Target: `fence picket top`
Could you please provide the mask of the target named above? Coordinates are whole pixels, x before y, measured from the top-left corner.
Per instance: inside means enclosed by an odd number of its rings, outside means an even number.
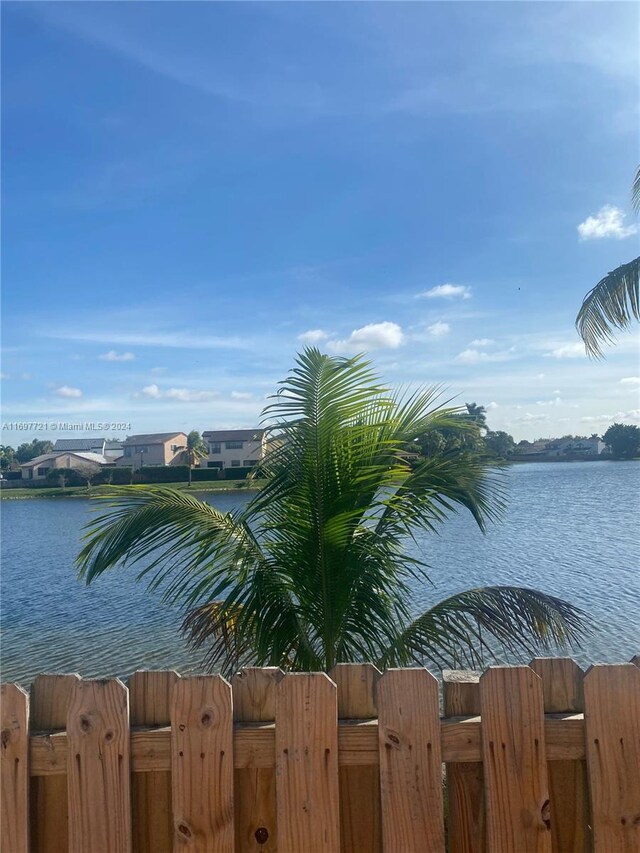
[[[543,688],[541,678],[527,666],[489,668],[480,678],[483,765],[486,799],[487,837],[489,849],[522,853],[551,853],[551,841],[544,730]]]
[[[276,706],[276,689],[279,682],[284,676],[283,670],[278,667],[245,667],[233,676],[231,681],[234,709],[234,720],[249,722],[268,722],[275,720]]]
[[[630,663],[634,664],[635,666],[640,667],[640,654],[639,654],[632,656]]]
[[[279,849],[283,853],[339,853],[340,846],[337,717],[337,685],[323,672],[310,673],[289,673],[278,683],[276,711],[276,791]]]
[[[174,848],[187,849],[192,853],[233,853],[234,841],[233,734],[233,705],[231,685],[220,675],[182,677],[175,682],[172,693],[171,712],[171,749],[174,837]]]
[[[338,704],[338,717],[342,719],[368,719],[377,717],[377,709],[375,699],[376,686],[382,674],[378,668],[369,663],[339,663],[328,673],[337,686]]]
[[[584,706],[583,685],[584,672],[572,658],[548,658],[534,658],[530,664],[531,669],[542,678],[544,707],[546,713],[563,712],[581,712]]]
[[[173,686],[181,675],[175,670],[138,670],[131,674],[127,682],[130,695],[130,713],[131,725],[161,726],[170,724],[170,709]]]
[[[76,673],[69,674],[46,674],[38,675],[34,680],[30,689],[30,699],[31,703],[30,716],[31,729],[54,731],[65,729],[69,704],[74,686],[80,679],[80,675]]]
[[[623,853],[636,853],[640,847],[640,669],[632,663],[619,664],[597,664],[588,669],[584,677],[586,751],[590,790],[595,853],[608,853],[612,851]]]
[[[387,851],[401,850],[405,853],[422,853],[425,849],[437,853],[445,849],[442,780],[442,767],[438,681],[424,668],[388,669],[379,680],[377,689],[383,848]]]
[[[69,818],[69,850],[73,853],[83,853],[88,850],[108,850],[112,853],[129,853],[131,848],[130,768],[129,695],[127,688],[119,679],[78,680],[73,686],[67,719],[67,733],[70,754],[75,758],[67,763]]]
[[[1,730],[0,786],[1,794],[0,823],[0,848],[11,853],[28,853],[29,845],[29,695],[16,683],[2,683],[0,692],[1,718],[0,722]]]
[[[481,672],[476,670],[450,670],[446,669],[442,671],[443,691],[443,703],[445,716],[475,715],[480,713],[479,683]]]

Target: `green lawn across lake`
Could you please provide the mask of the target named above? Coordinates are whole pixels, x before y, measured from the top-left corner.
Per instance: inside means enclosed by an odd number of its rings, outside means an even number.
[[[255,480],[251,481],[243,480],[223,480],[219,481],[206,481],[198,483],[193,483],[191,487],[186,483],[172,483],[146,484],[131,486],[106,485],[92,486],[89,490],[86,486],[59,488],[61,487],[41,488],[4,488],[0,490],[0,498],[4,500],[44,498],[59,497],[63,498],[78,497],[90,497],[118,493],[126,489],[165,488],[171,489],[186,490],[196,493],[214,491],[256,490],[262,487],[264,480]]]

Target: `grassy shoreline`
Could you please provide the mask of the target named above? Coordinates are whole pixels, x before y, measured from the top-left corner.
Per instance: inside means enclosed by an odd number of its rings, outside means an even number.
[[[47,498],[81,498],[92,497],[110,494],[117,494],[127,489],[159,488],[185,490],[193,493],[208,492],[237,492],[255,491],[262,487],[264,481],[260,480],[252,481],[239,481],[228,480],[224,481],[207,481],[199,483],[193,483],[190,488],[187,483],[171,483],[145,484],[132,486],[108,485],[92,486],[90,490],[85,486],[60,488],[61,487],[41,488],[13,488],[0,490],[0,500],[17,500]]]

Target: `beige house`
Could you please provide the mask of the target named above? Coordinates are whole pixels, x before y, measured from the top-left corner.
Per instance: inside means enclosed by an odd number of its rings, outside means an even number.
[[[60,469],[64,468],[80,470],[87,469],[96,471],[105,466],[113,465],[113,460],[109,459],[102,454],[90,452],[82,452],[62,451],[41,455],[21,465],[22,479],[37,480],[43,480],[52,469]]]
[[[122,444],[122,456],[116,460],[115,464],[119,467],[129,467],[137,470],[143,466],[161,466],[185,464],[183,454],[187,446],[187,435],[182,432],[171,432],[173,433],[147,434],[129,436]]]
[[[202,435],[203,440],[209,451],[208,456],[200,460],[200,467],[223,469],[237,467],[253,467],[261,461],[264,455],[266,440],[264,430],[256,429],[247,429],[245,430],[233,430],[205,431]]]

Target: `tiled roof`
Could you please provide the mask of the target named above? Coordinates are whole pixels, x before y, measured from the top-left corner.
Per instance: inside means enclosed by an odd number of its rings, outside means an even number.
[[[124,442],[122,442],[122,446],[127,446],[141,444],[154,444],[163,443],[177,436],[186,435],[179,431],[178,432],[151,434],[144,434],[128,436]]]
[[[55,443],[54,448],[54,452],[63,451],[91,451],[98,447],[103,448],[106,440],[103,438],[85,438],[63,439],[58,439]]]
[[[242,430],[230,430],[208,431],[203,432],[202,436],[210,441],[250,441],[252,440],[257,441],[261,440],[264,430],[258,429],[246,429]]]

